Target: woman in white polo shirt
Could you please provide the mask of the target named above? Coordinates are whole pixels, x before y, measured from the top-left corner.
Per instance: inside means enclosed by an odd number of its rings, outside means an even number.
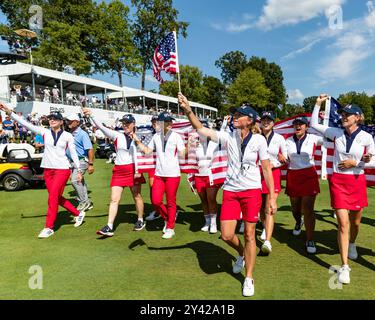
[[[75,222],[74,226],[77,227],[81,225],[85,215],[84,211],[79,211],[66,199],[63,196],[64,189],[71,174],[70,162],[66,154],[66,149],[68,148],[75,167],[80,168],[79,160],[76,152],[73,135],[63,130],[63,116],[59,113],[53,113],[48,116],[49,124],[49,129],[34,125],[15,113],[8,107],[4,104],[0,103],[0,109],[2,110],[14,120],[33,132],[43,136],[44,144],[44,151],[41,166],[44,170],[44,178],[48,193],[48,209],[45,227],[38,235],[39,238],[47,238],[54,234],[54,225],[58,212],[58,206],[60,205],[70,212],[75,218]],[[77,180],[79,183],[82,179],[82,174],[78,168]]]
[[[237,251],[239,255],[232,271],[239,274],[246,265],[246,277],[243,286],[243,296],[254,296],[254,287],[253,272],[256,256],[256,250],[255,229],[262,202],[261,191],[261,176],[259,168],[260,161],[270,196],[269,206],[266,211],[276,212],[276,204],[273,178],[267,148],[267,141],[261,134],[252,134],[255,129],[257,113],[252,107],[245,105],[235,110],[233,125],[236,130],[232,132],[222,132],[204,128],[192,111],[186,98],[180,92],[178,96],[179,103],[192,125],[200,134],[210,138],[215,142],[221,142],[228,151],[228,168],[226,180],[223,186],[224,191],[220,218],[221,224],[221,239]],[[235,233],[237,222],[240,218],[241,211],[245,222],[245,246],[242,246],[241,242]]]
[[[306,249],[308,253],[312,254],[316,253],[316,248],[314,240],[315,220],[315,216],[314,207],[317,194],[320,193],[319,178],[315,167],[314,156],[316,147],[323,144],[323,138],[314,134],[307,133],[308,127],[308,121],[306,117],[298,117],[293,121],[294,131],[294,135],[288,138],[286,141],[288,160],[289,161],[287,175],[286,193],[290,198],[292,208],[292,212],[296,222],[293,232],[294,235],[299,235],[304,221],[306,233]]]
[[[350,284],[350,269],[348,263],[348,257],[354,261],[358,256],[355,244],[364,207],[368,206],[366,183],[366,178],[364,172],[364,166],[374,166],[375,162],[375,146],[374,141],[371,135],[360,128],[360,124],[364,121],[363,113],[360,107],[356,105],[348,105],[340,110],[342,128],[335,128],[321,125],[318,120],[320,108],[323,102],[329,98],[326,94],[321,94],[317,99],[311,120],[311,126],[322,134],[327,138],[334,141],[335,148],[333,164],[333,174],[330,180],[330,184],[331,206],[335,211],[338,223],[338,241],[342,263],[342,267],[339,271],[338,275],[338,279],[341,283]],[[365,164],[362,160],[366,153],[369,164]]]
[[[156,165],[155,176],[152,191],[152,203],[157,211],[165,221],[165,225],[162,238],[167,239],[172,238],[175,234],[174,228],[175,224],[177,207],[176,204],[176,196],[181,177],[179,162],[179,155],[184,156],[186,148],[184,143],[180,135],[172,130],[172,124],[174,119],[167,112],[163,112],[158,117],[159,128],[147,146],[142,143],[135,133],[131,136],[141,151],[146,154],[150,154],[156,149]],[[163,202],[164,194],[166,194],[167,206]]]
[[[281,191],[281,172],[280,168],[286,161],[287,155],[286,146],[286,142],[283,136],[273,131],[275,117],[273,113],[269,111],[264,111],[261,115],[261,127],[262,135],[267,139],[268,152],[270,159],[274,183],[274,186],[276,201]],[[275,220],[275,215],[268,213],[267,215],[264,209],[269,207],[269,202],[270,194],[263,176],[262,174],[262,208],[260,212],[260,217],[264,227],[261,238],[264,242],[261,248],[262,252],[266,253],[270,253],[272,250],[271,240],[273,232]]]
[[[111,199],[108,216],[108,221],[106,225],[95,233],[111,238],[114,234],[114,222],[118,212],[118,209],[122,194],[125,187],[129,187],[132,193],[136,208],[138,219],[134,226],[134,231],[140,231],[145,227],[145,223],[143,219],[144,211],[144,204],[141,192],[141,184],[146,182],[143,177],[135,172],[134,158],[136,154],[136,148],[132,140],[131,135],[134,131],[135,125],[135,118],[129,114],[124,116],[119,120],[122,124],[124,132],[123,133],[113,130],[107,128],[94,116],[89,108],[82,108],[83,112],[85,116],[90,116],[96,127],[100,129],[104,134],[105,136],[114,141],[114,145],[116,150],[116,156],[115,165],[112,171],[112,176],[110,185],[111,189]]]

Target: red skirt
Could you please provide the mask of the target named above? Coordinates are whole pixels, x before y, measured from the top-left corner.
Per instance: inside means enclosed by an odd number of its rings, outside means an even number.
[[[346,174],[334,173],[329,181],[331,200],[331,205],[333,209],[345,209],[349,210],[358,211],[363,208],[368,206],[367,192],[366,185],[366,178],[364,174],[360,175],[352,175]]]
[[[281,191],[281,172],[280,168],[274,168],[276,169],[272,169],[272,173],[274,182],[274,189],[275,193],[280,193]],[[269,191],[265,182],[263,174],[263,171],[260,167],[261,176],[262,190],[262,194],[269,194]]]
[[[127,165],[115,165],[112,171],[112,177],[110,186],[112,187],[116,186],[123,187],[131,187],[135,185],[142,184],[146,182],[142,174],[141,177],[134,179],[135,169],[135,168],[134,164],[129,164]]]
[[[208,176],[197,176],[195,175],[194,177],[195,187],[198,193],[202,192],[204,189],[213,188],[220,188],[220,185],[210,185],[210,181]]]
[[[319,177],[314,166],[309,168],[296,170],[288,170],[287,173],[286,194],[291,197],[296,197],[315,196],[320,192]]]

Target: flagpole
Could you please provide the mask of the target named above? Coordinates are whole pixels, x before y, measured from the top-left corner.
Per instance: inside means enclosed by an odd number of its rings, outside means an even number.
[[[178,52],[177,37],[177,33],[175,29],[173,32],[175,40],[176,52],[177,62],[176,66],[177,64],[177,73],[179,89],[179,92],[181,92],[181,82],[180,75],[179,58]]]
[[[327,180],[327,155],[328,157],[327,150],[325,143],[327,142],[326,138],[324,138],[324,142],[322,146],[321,147],[322,156],[321,163],[321,176],[322,180]],[[323,123],[323,125],[328,126],[329,126],[329,120],[331,108],[331,97],[330,97],[326,100],[325,105],[325,113]]]

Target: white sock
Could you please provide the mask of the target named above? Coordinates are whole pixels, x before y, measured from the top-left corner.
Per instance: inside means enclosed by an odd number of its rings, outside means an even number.
[[[143,222],[143,216],[142,218],[138,218],[138,222],[139,221]]]
[[[209,214],[207,215],[205,215],[205,225],[210,225],[211,215]]]
[[[217,215],[218,214],[210,214],[211,220],[211,225],[216,225],[217,221],[216,223]]]
[[[112,230],[113,228],[113,224],[109,223],[107,224]]]

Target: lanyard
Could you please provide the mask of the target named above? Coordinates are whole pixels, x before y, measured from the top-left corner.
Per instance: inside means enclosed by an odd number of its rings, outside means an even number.
[[[54,140],[54,146],[56,146],[58,141],[61,136],[63,132],[63,131],[61,128],[60,131],[56,134],[51,128],[51,133]]]
[[[299,140],[295,134],[293,137],[294,141],[296,145],[297,150],[297,154],[301,154],[301,149],[303,144],[307,137],[307,134],[306,134],[300,139]]]
[[[241,144],[240,153],[240,160],[242,164],[244,154],[245,152],[245,150],[252,137],[252,132],[249,132],[249,133],[245,138]]]

